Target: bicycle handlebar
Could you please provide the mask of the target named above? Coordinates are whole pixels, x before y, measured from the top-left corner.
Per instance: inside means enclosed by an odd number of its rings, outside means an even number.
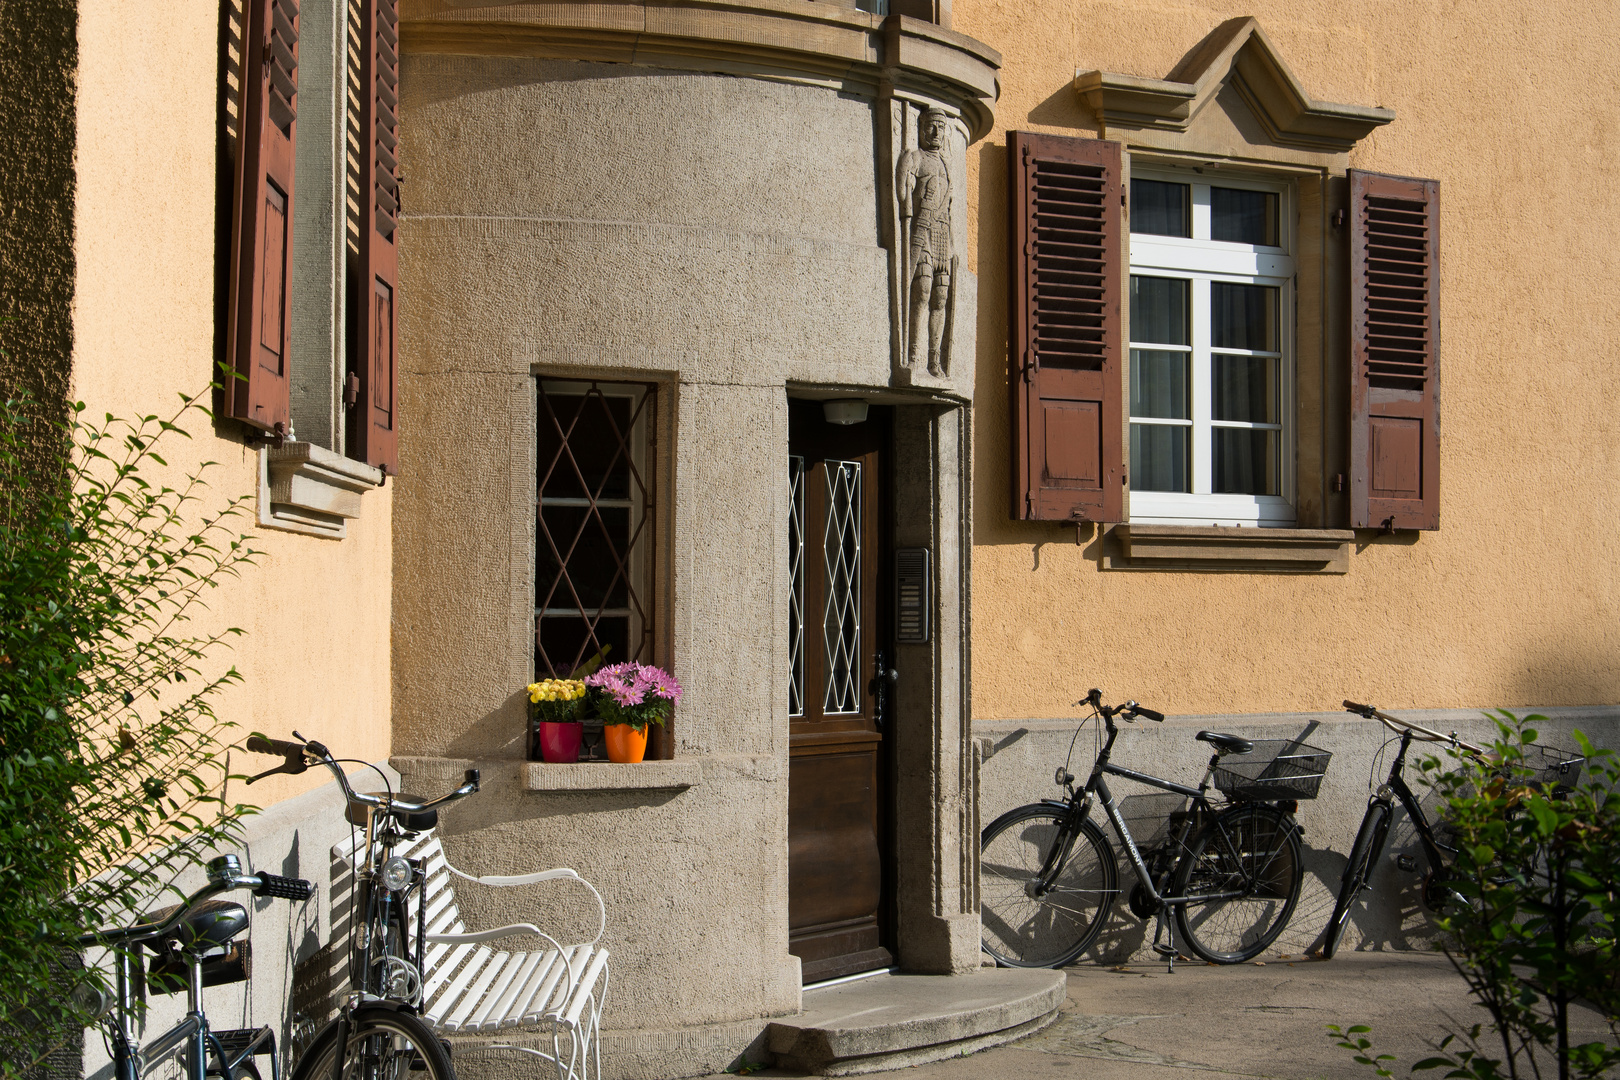
[[[1074,703],[1075,706],[1089,704],[1106,721],[1110,721],[1117,716],[1123,716],[1129,723],[1139,717],[1163,723],[1165,717],[1163,713],[1143,706],[1132,700],[1128,700],[1116,706],[1106,706],[1102,704],[1100,688],[1092,688],[1085,697]]]
[[[270,739],[260,735],[253,735],[244,743],[244,748],[255,753],[282,755],[287,759],[282,765],[259,774],[247,780],[249,784],[270,775],[281,773],[298,774],[308,769],[308,758],[313,757],[315,763],[325,766],[333,774],[349,803],[389,811],[419,813],[474,794],[480,789],[480,773],[478,769],[466,769],[463,784],[446,795],[427,801],[409,800],[397,795],[381,796],[355,792],[350,786],[342,768],[324,745],[313,740],[294,742]]]
[[[1389,729],[1398,733],[1409,731],[1424,741],[1448,743],[1457,748],[1481,756],[1489,752],[1485,748],[1460,739],[1456,732],[1446,735],[1410,721],[1383,712],[1372,706],[1359,703],[1346,699],[1342,703],[1346,710],[1369,719],[1377,719]]]
[[[233,855],[223,855],[208,863],[209,882],[191,895],[160,923],[139,923],[133,926],[83,935],[76,940],[78,948],[106,947],[133,944],[162,937],[173,931],[196,906],[217,895],[238,889],[250,889],[258,896],[267,896],[302,901],[313,895],[314,887],[309,881],[265,873],[245,874],[241,872],[239,859]]]

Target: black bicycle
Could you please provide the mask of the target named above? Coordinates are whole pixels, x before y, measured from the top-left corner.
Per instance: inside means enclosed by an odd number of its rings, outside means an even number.
[[[1424,905],[1438,914],[1451,902],[1462,900],[1448,884],[1449,866],[1457,850],[1444,820],[1432,821],[1404,778],[1405,759],[1413,741],[1444,744],[1476,758],[1484,758],[1487,749],[1459,738],[1455,731],[1448,735],[1347,699],[1342,704],[1347,711],[1379,721],[1398,736],[1399,745],[1384,783],[1373,791],[1342,876],[1339,894],[1320,951],[1323,959],[1332,959],[1345,930],[1355,901],[1361,892],[1370,890],[1370,880],[1387,842],[1397,799],[1406,812],[1417,835],[1425,866],[1421,894]],[[1584,758],[1546,745],[1532,744],[1524,747],[1525,762],[1543,784],[1573,786],[1578,780]],[[1416,859],[1403,853],[1396,862],[1403,871],[1415,872],[1421,869]]]
[[[113,1080],[136,1080],[161,1066],[166,1067],[177,1050],[183,1055],[184,1080],[260,1080],[255,1057],[268,1057],[272,1080],[280,1078],[274,1033],[268,1024],[255,1029],[213,1030],[203,1009],[203,988],[247,980],[251,969],[249,942],[233,940],[249,926],[248,914],[240,904],[212,899],[231,890],[249,889],[257,896],[303,901],[313,893],[309,882],[266,873],[245,874],[236,855],[222,855],[207,863],[208,883],[179,905],[152,913],[144,923],[87,934],[77,941],[81,949],[107,948],[115,964],[115,984],[110,994],[94,984],[85,984],[75,996],[104,1027],[111,1055]],[[188,992],[186,1015],[170,1029],[141,1044],[132,1021],[145,1010],[136,1004],[143,984],[157,993]],[[143,946],[155,955],[148,966],[136,946]]]
[[[365,834],[356,851],[356,888],[351,898],[350,993],[337,1017],[317,1034],[294,1067],[290,1080],[455,1080],[447,1046],[418,1015],[425,971],[426,911],[419,899],[430,869],[421,862],[393,854],[397,844],[437,826],[437,807],[479,791],[479,770],[468,769],[460,788],[432,800],[390,792],[363,793],[353,790],[341,765],[325,746],[294,733],[297,743],[252,736],[245,745],[249,751],[284,756],[283,764],[249,779],[249,783],[276,773],[302,773],[312,764],[325,766],[337,780],[347,800],[347,820]]]
[[[1153,947],[1173,965],[1181,942],[1206,962],[1237,963],[1256,957],[1280,934],[1294,911],[1302,887],[1303,859],[1295,813],[1298,799],[1315,797],[1331,754],[1295,740],[1253,740],[1206,730],[1195,737],[1215,747],[1208,770],[1197,788],[1122,768],[1109,760],[1119,731],[1115,718],[1163,720],[1162,714],[1132,701],[1105,707],[1095,688],[1079,704],[1088,704],[1107,732],[1086,785],[1078,791],[1066,766],[1058,768],[1055,781],[1067,789],[1067,798],[1024,805],[1000,816],[983,830],[981,868],[982,946],[1000,965],[1055,968],[1074,960],[1097,940],[1119,891],[1116,858],[1104,832],[1089,816],[1098,799],[1137,877],[1128,905],[1139,918],[1156,920]],[[1179,808],[1165,814],[1151,842],[1138,843],[1103,776],[1119,776],[1167,792]],[[1214,806],[1207,797],[1212,779],[1229,803]],[[1161,943],[1173,920],[1169,943]]]

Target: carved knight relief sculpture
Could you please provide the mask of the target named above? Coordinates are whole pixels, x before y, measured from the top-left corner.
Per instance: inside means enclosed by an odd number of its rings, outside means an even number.
[[[915,370],[926,358],[927,372],[938,377],[945,374],[949,363],[948,326],[957,272],[957,261],[952,242],[952,187],[947,152],[951,118],[945,111],[932,107],[921,114],[918,130],[918,148],[905,151],[896,168],[896,184],[901,240],[900,248],[905,260],[902,276],[904,325],[906,333],[902,364]]]

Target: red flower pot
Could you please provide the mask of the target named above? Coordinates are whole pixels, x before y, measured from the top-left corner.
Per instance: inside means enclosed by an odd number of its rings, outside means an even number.
[[[540,721],[538,725],[540,750],[544,761],[550,763],[576,763],[579,758],[583,728],[583,724],[579,722],[552,722]]]

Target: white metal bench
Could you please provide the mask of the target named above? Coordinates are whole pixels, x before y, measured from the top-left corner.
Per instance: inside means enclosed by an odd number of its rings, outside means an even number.
[[[518,876],[470,876],[449,864],[439,839],[430,832],[395,847],[395,854],[421,862],[428,876],[419,901],[425,905],[426,941],[423,968],[412,990],[424,1020],[443,1035],[481,1036],[537,1034],[550,1040],[550,1050],[496,1041],[458,1042],[453,1052],[507,1051],[531,1055],[554,1063],[559,1080],[593,1080],[601,1075],[597,1031],[608,980],[608,952],[598,946],[605,928],[605,906],[598,891],[571,869],[556,869]],[[452,883],[455,876],[493,888],[569,880],[589,890],[599,909],[597,934],[588,942],[565,946],[532,923],[520,923],[479,931],[467,931],[460,917]],[[348,909],[353,887],[353,853],[362,836],[334,845],[332,895],[335,928]],[[530,951],[496,951],[483,943],[520,935],[537,937],[550,947]],[[414,957],[415,911],[411,912],[410,927]]]

